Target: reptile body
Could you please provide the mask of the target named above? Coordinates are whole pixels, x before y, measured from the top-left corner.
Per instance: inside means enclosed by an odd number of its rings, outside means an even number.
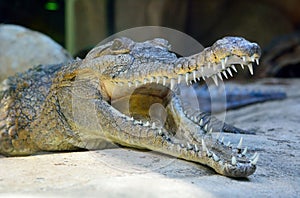
[[[29,155],[43,151],[60,151],[84,149],[102,149],[114,144],[118,144],[129,147],[153,150],[209,166],[220,174],[231,177],[245,177],[255,173],[258,154],[248,157],[247,148],[242,148],[242,138],[238,145],[225,144],[222,139],[215,139],[207,135],[213,131],[224,131],[237,133],[244,131],[228,124],[224,124],[208,114],[201,112],[195,108],[184,109],[180,97],[180,83],[185,83],[189,85],[203,79],[212,78],[217,85],[218,75],[224,75],[234,69],[236,64],[247,65],[253,74],[252,62],[258,62],[261,52],[257,44],[238,37],[224,37],[200,53],[187,57],[178,57],[170,51],[170,47],[167,41],[163,39],[156,39],[139,43],[133,41],[127,38],[120,38],[103,45],[95,47],[83,60],[78,59],[71,63],[65,65],[39,66],[5,80],[2,84],[0,90],[0,153],[9,156]]]

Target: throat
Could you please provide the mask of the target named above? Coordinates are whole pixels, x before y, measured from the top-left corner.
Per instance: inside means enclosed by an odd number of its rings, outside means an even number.
[[[111,96],[111,100],[110,102],[113,107],[122,113],[130,117],[132,117],[136,120],[145,122],[149,121],[150,122],[155,122],[155,124],[164,123],[168,117],[167,112],[168,106],[173,93],[170,89],[164,86],[154,83],[150,83],[152,84],[147,84],[139,87],[135,87],[130,89],[122,87],[115,88],[114,92],[115,94]]]
[[[147,120],[151,119],[149,113],[152,106],[152,105],[161,104],[165,108],[164,103],[162,98],[151,95],[137,94],[133,94],[135,95],[128,95],[111,101],[111,105],[119,111],[126,115],[138,120]]]

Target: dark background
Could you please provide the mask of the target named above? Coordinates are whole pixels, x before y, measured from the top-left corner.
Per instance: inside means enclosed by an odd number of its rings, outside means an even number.
[[[277,44],[277,42],[291,35],[296,35],[295,45],[300,46],[300,37],[298,33],[300,26],[300,0],[253,0],[249,1],[237,0],[0,0],[0,23],[21,25],[31,29],[39,31],[49,36],[64,47],[74,55],[81,51],[89,49],[108,36],[114,33],[133,27],[151,25],[169,27],[187,33],[196,39],[205,46],[212,44],[215,40],[228,35],[245,37],[246,39],[257,42],[268,53],[273,52],[267,49]],[[75,24],[71,30],[67,31],[67,14],[70,10],[66,9],[69,4],[74,14],[72,18]],[[285,53],[293,52],[296,50],[294,48],[283,51]],[[71,35],[73,39],[67,41]]]
[[[34,30],[36,30],[46,34],[64,46],[65,36],[65,18],[64,20],[65,12],[65,5],[64,0],[48,1],[50,0],[0,0],[0,23],[11,24],[16,24],[24,26]],[[47,3],[51,2],[57,3],[58,7],[54,10],[47,9]]]
[[[250,1],[226,0],[76,0],[75,14],[79,15],[85,12],[89,12],[87,4],[95,5],[95,2],[102,2],[97,5],[104,6],[106,13],[104,13],[105,21],[106,35],[100,36],[107,36],[115,32],[129,28],[144,25],[160,25],[180,30],[192,36],[204,44],[209,44],[218,38],[224,35],[238,35],[248,37],[253,40],[258,40],[260,44],[264,46],[270,42],[275,37],[297,31],[300,25],[300,1],[296,0],[254,0]],[[7,23],[17,24],[45,33],[61,44],[65,45],[65,0],[0,0],[0,23]],[[53,11],[47,7],[50,2],[58,5]],[[97,38],[99,41],[104,38]]]

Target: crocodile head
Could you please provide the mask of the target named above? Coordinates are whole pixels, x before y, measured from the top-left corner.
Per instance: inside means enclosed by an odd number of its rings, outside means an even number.
[[[187,57],[177,57],[174,53],[170,52],[171,48],[167,40],[158,38],[141,43],[137,43],[127,38],[118,38],[104,45],[95,48],[86,56],[86,61],[93,59],[93,63],[97,69],[101,74],[101,78],[108,90],[125,85],[129,87],[155,82],[164,86],[167,85],[173,88],[178,83],[184,81],[189,84],[200,81],[201,77],[204,79],[208,78],[212,78],[215,83],[218,84],[218,76],[222,81],[222,74],[227,78],[227,73],[232,77],[232,70],[237,71],[234,65],[248,66],[250,73],[253,74],[253,69],[252,62],[258,63],[261,52],[260,47],[255,43],[251,43],[243,38],[239,37],[225,37],[217,41],[210,47],[206,48],[200,53]],[[100,65],[97,64],[97,59],[102,60]],[[102,63],[104,59],[105,64]]]
[[[170,108],[172,97],[176,92],[177,85],[183,82],[189,85],[198,82],[202,78],[205,80],[210,78],[218,85],[218,80],[222,80],[222,75],[227,79],[227,74],[232,76],[232,70],[237,72],[235,65],[247,66],[251,74],[253,74],[253,63],[257,64],[261,53],[259,46],[244,39],[237,37],[226,37],[217,41],[210,47],[206,48],[200,53],[186,57],[178,57],[172,52],[169,44],[166,40],[157,38],[149,41],[139,43],[126,38],[118,38],[104,45],[99,46],[91,50],[83,62],[91,66],[100,73],[99,75],[102,94],[108,103],[123,114],[129,117],[128,121],[145,123],[145,126],[152,126],[155,121],[151,119],[151,108],[155,104],[159,104],[165,108],[165,118],[160,118],[166,120],[160,127],[164,128],[171,142],[180,144],[192,141],[181,136],[181,139],[176,137],[177,122],[182,119],[177,117],[183,116],[190,117],[185,114],[178,113],[175,107]],[[258,157],[254,156],[252,160],[245,157],[245,152],[237,152],[241,148],[234,148],[230,145],[226,145],[220,141],[210,142],[209,150],[202,139],[193,143],[192,149],[195,153],[199,151],[198,147],[202,148],[201,155],[202,159],[198,161],[212,167],[219,173],[233,177],[244,177],[252,174],[255,170],[255,165]],[[170,154],[174,153],[156,147],[160,145],[153,145],[152,149]],[[190,157],[182,157],[188,160],[196,161],[191,155]],[[193,124],[201,126],[201,121],[197,123],[193,121],[188,124]],[[136,147],[150,148],[142,143]],[[160,123],[155,123],[156,128]],[[203,127],[204,132],[208,130]]]

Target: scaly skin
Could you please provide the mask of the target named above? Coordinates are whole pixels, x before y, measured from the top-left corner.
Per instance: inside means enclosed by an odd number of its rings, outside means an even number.
[[[106,148],[115,143],[130,147],[148,149],[160,152],[209,166],[222,175],[233,177],[245,177],[254,173],[258,157],[256,153],[250,160],[246,155],[246,149],[242,150],[242,139],[236,148],[229,144],[224,144],[222,140],[215,140],[206,134],[217,130],[216,124],[222,126],[222,131],[240,132],[241,130],[230,125],[224,124],[207,114],[194,109],[184,110],[180,99],[178,82],[184,81],[188,84],[193,83],[202,78],[211,78],[217,83],[217,73],[231,72],[232,64],[246,64],[252,73],[252,62],[257,61],[260,56],[260,49],[258,45],[236,37],[225,37],[198,54],[187,57],[178,58],[169,51],[169,46],[166,40],[159,39],[138,43],[126,38],[121,38],[95,48],[82,60],[77,60],[67,65],[39,66],[26,72],[9,78],[1,84],[0,99],[0,153],[9,156],[28,155],[42,151],[52,151]]]

